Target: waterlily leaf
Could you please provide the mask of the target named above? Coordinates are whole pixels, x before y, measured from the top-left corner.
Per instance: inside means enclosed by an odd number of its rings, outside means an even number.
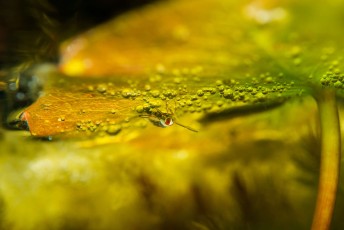
[[[220,1],[169,1],[147,7],[127,14],[77,37],[62,46],[60,69],[68,75],[79,76],[98,76],[122,74],[138,76],[149,73],[157,68],[162,71],[175,68],[179,71],[183,68],[191,68],[202,66],[206,72],[212,76],[220,71],[237,66],[243,62],[240,58],[244,54],[250,54],[245,56],[246,63],[252,62],[256,58],[255,45],[249,42],[242,43],[248,35],[242,26],[241,15],[233,14],[233,9],[240,9],[242,4],[235,1]]]
[[[97,131],[102,130],[98,124],[107,120],[122,127],[136,127],[142,125],[133,125],[137,118],[145,117],[157,124],[168,116],[180,118],[199,126],[204,122],[230,116],[237,111],[241,112],[251,110],[264,109],[278,105],[290,98],[309,94],[323,86],[341,88],[343,84],[338,77],[342,75],[337,68],[341,60],[334,48],[338,42],[335,38],[329,42],[309,41],[310,36],[325,38],[322,25],[318,28],[314,26],[311,18],[297,12],[306,6],[301,3],[290,2],[276,3],[264,3],[227,1],[223,0],[185,1],[176,0],[158,3],[124,15],[68,41],[61,48],[61,61],[59,67],[65,75],[77,77],[75,81],[69,79],[67,84],[79,85],[84,77],[94,77],[97,81],[77,87],[58,86],[26,111],[26,119],[33,135],[42,136],[79,131]],[[342,13],[330,4],[329,9],[334,9],[333,14],[326,19],[330,23]],[[314,3],[310,14],[316,14],[322,7]],[[328,32],[331,36],[339,26],[334,23]],[[332,69],[334,79],[322,76]],[[311,29],[306,31],[299,26],[300,21]],[[92,124],[85,128],[79,121]],[[106,85],[110,89],[102,90],[100,85]],[[116,111],[114,116],[108,111],[112,109]],[[51,104],[50,110],[45,104]],[[90,111],[84,114],[79,111]]]
[[[291,78],[306,80],[323,65],[327,65],[326,61],[332,61],[333,55],[340,44],[340,38],[337,34],[341,27],[339,20],[342,16],[338,1],[331,1],[324,10],[322,4],[306,1],[301,3],[295,2],[270,2],[233,1],[219,0],[187,1],[175,0],[153,5],[130,13],[118,18],[66,42],[61,49],[61,70],[68,75],[79,76],[112,76],[120,74],[137,77],[152,73],[155,69],[180,71],[184,68],[191,68],[201,65],[208,76],[216,76],[222,73],[233,75],[238,75],[237,69],[246,69],[248,73],[260,74],[259,72],[270,71],[278,66]],[[317,15],[322,16],[321,22],[314,23],[314,19]],[[304,9],[308,14],[301,13]]]
[[[25,111],[25,118],[33,136],[49,136],[78,130],[83,131],[88,131],[92,132],[96,129],[100,128],[111,133],[116,131],[110,131],[112,124],[119,124],[129,116],[131,112],[131,108],[135,107],[136,101],[131,101],[121,102],[124,100],[109,100],[103,97],[85,93],[83,94],[77,92],[55,91],[57,92],[52,92],[38,100],[35,104]],[[116,125],[118,132],[121,130],[121,126]]]
[[[137,80],[105,79],[89,80],[85,79],[80,84],[80,80],[60,75],[51,77],[59,78],[59,82],[46,91],[46,94],[24,112],[22,118],[27,124],[33,136],[50,136],[60,134],[84,135],[95,134],[116,134],[125,129],[141,128],[145,126],[142,121],[147,120],[156,125],[155,121],[160,122],[169,117],[182,126],[196,132],[196,130],[179,122],[184,121],[200,127],[197,120],[201,123],[215,120],[239,110],[244,113],[248,110],[253,111],[257,108],[265,109],[281,104],[291,97],[302,95],[302,91],[294,87],[293,82],[288,80],[282,75],[270,75],[270,73],[263,74],[258,78],[246,80],[218,76],[216,79],[203,76],[201,72],[194,74],[185,69],[185,73],[180,73],[176,75],[172,73],[164,73],[161,77],[158,73],[148,78],[141,78]],[[115,127],[117,131],[109,131]],[[279,84],[273,84],[276,80]]]

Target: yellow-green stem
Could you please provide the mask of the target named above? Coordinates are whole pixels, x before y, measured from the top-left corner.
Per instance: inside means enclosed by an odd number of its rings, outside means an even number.
[[[313,217],[312,230],[329,230],[333,214],[335,203],[339,177],[340,165],[341,142],[340,133],[340,126],[335,92],[330,90],[324,90],[316,96],[320,117],[321,139],[321,155],[320,172],[315,212]]]

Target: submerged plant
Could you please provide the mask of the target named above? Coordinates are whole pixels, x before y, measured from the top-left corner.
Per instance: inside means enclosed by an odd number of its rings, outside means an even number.
[[[321,161],[318,194],[312,226],[312,230],[329,229],[334,208],[340,168],[341,136],[336,97],[343,97],[344,75],[341,71],[342,66],[340,24],[337,20],[342,15],[335,1],[324,10],[326,16],[316,26],[313,20],[317,13],[322,12],[322,5],[311,1],[287,3],[240,3],[224,0],[184,1],[180,0],[161,3],[144,9],[139,13],[134,11],[65,43],[61,49],[60,72],[49,73],[57,81],[45,90],[45,95],[21,114],[19,123],[25,123],[33,136],[44,137],[95,137],[101,139],[109,135],[120,141],[127,140],[132,134],[139,135],[148,125],[146,119],[159,127],[176,128],[171,126],[176,117],[181,120],[177,124],[192,131],[200,131],[191,135],[207,132],[205,124],[238,115],[274,108],[296,98],[313,96],[318,106],[321,134]],[[299,13],[312,4],[309,14]],[[166,140],[173,140],[173,133]],[[152,31],[152,22],[157,24]],[[235,15],[235,10],[243,13]]]

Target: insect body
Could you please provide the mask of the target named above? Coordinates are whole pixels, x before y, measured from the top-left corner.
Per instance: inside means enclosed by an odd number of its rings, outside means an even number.
[[[176,124],[189,130],[194,132],[198,132],[198,131],[188,126],[186,126],[176,121],[176,120],[172,111],[168,112],[162,112],[161,110],[154,108],[156,109],[150,109],[147,113],[147,115],[141,115],[140,117],[148,118],[153,124],[159,127],[165,128],[174,124]]]
[[[173,119],[171,114],[167,113],[165,113],[157,109],[153,109],[149,111],[149,115],[147,115],[147,118],[155,125],[159,127],[165,128],[174,124]]]
[[[166,126],[170,126],[175,123],[173,122],[172,118],[169,117],[164,120],[161,119],[160,122],[163,126],[168,127]]]

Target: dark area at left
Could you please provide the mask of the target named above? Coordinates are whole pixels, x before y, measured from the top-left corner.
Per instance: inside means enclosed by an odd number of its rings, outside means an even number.
[[[163,1],[161,0],[132,0],[128,1],[118,0],[16,0],[11,1],[0,0],[0,117],[2,126],[9,128],[18,128],[12,118],[8,118],[10,114],[33,103],[38,97],[43,86],[41,81],[34,76],[32,69],[37,63],[47,62],[54,63],[58,61],[58,49],[60,42],[70,37],[86,30],[130,10],[140,7],[155,1]]]

